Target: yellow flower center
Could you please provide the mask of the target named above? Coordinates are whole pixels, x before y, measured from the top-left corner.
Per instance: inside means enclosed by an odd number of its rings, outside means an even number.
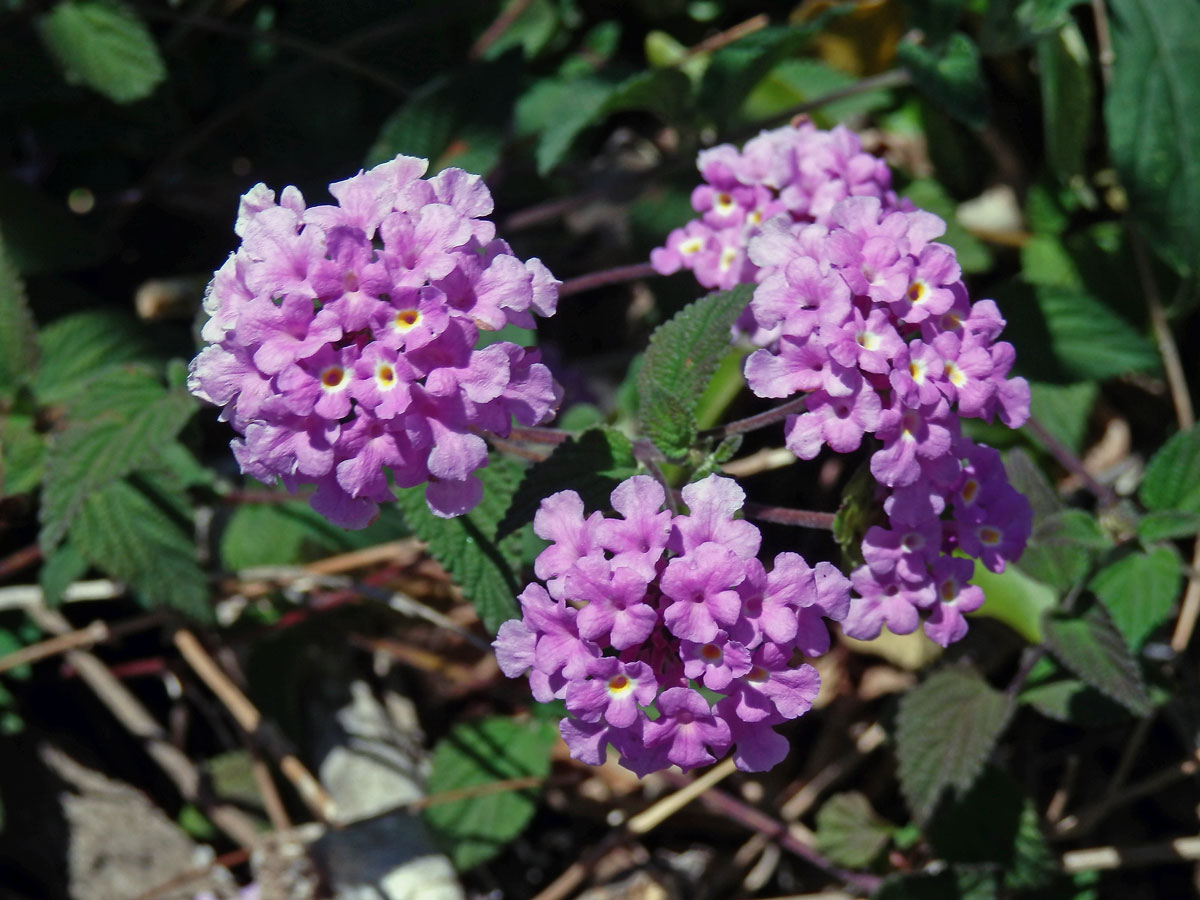
[[[401,332],[406,332],[414,327],[419,323],[421,316],[418,310],[412,309],[408,309],[397,312],[394,321],[394,327]]]

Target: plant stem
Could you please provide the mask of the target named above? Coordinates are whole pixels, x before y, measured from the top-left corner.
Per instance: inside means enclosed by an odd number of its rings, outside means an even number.
[[[833,531],[835,514],[823,512],[774,506],[750,502],[746,502],[743,507],[744,513],[749,518],[786,525]]]
[[[752,416],[738,420],[701,432],[701,437],[723,438],[735,434],[745,433],[782,421],[790,415],[806,410],[805,397],[799,397],[781,405]]]
[[[568,431],[537,426],[529,427],[513,426],[510,431],[509,438],[515,441],[529,443],[537,443],[551,445],[557,445],[567,440],[572,435]]]
[[[1078,456],[1052,434],[1034,417],[1030,416],[1023,427],[1036,437],[1065,469],[1080,478],[1089,491],[1095,496],[1102,506],[1109,506],[1116,502],[1117,496],[1111,488],[1101,483],[1088,471]]]
[[[558,293],[560,298],[607,285],[632,281],[654,276],[658,273],[648,261],[598,271],[569,279],[561,284]]]

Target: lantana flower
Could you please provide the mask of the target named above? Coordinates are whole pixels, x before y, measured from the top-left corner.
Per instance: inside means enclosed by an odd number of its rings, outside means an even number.
[[[510,678],[528,673],[536,700],[564,699],[571,716],[562,720],[561,731],[573,757],[594,765],[604,760],[611,746],[624,766],[641,775],[674,764],[686,769],[706,765],[732,751],[736,765],[744,771],[764,771],[783,759],[789,746],[774,728],[807,712],[820,688],[817,671],[804,660],[820,655],[830,647],[826,620],[842,620],[849,609],[849,580],[828,562],[811,567],[796,553],[779,553],[769,573],[756,558],[762,538],[754,524],[735,518],[745,495],[732,480],[713,475],[682,488],[688,514],[674,515],[663,508],[666,493],[654,479],[639,474],[617,486],[610,498],[621,519],[586,512],[577,493],[564,490],[544,499],[533,523],[536,534],[553,543],[535,560],[535,572],[545,583],[530,583],[519,597],[523,617],[502,624],[494,645],[501,668]]]
[[[552,417],[562,394],[536,352],[505,341],[476,350],[481,330],[534,326],[533,314],[548,316],[555,312],[558,282],[537,258],[522,262],[494,232],[491,195],[480,177],[452,168],[425,180],[426,161],[402,156],[329,187],[337,204],[308,207],[294,186],[278,195],[261,183],[243,196],[234,230],[243,242],[216,273],[206,293],[203,338],[208,344],[192,363],[188,387],[201,398],[222,407],[221,415],[239,434],[232,447],[243,472],[269,483],[279,480],[290,490],[314,484],[311,505],[334,523],[355,529],[369,524],[394,487],[424,485],[430,510],[443,517],[462,514],[478,504],[482,489],[474,472],[488,461],[483,432],[506,436],[513,421],[532,426]]]

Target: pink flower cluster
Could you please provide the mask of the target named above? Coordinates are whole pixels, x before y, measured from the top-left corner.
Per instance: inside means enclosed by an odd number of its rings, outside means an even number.
[[[749,141],[741,152],[727,143],[701,152],[696,163],[705,181],[692,192],[692,206],[701,216],[669,234],[665,247],[652,251],[651,263],[664,276],[685,268],[692,270],[702,286],[715,290],[756,281],[757,265],[747,253],[747,245],[765,223],[780,215],[793,222],[827,224],[835,204],[849,196],[872,196],[893,207],[896,202],[889,169],[882,160],[863,151],[858,135],[841,126],[827,132],[806,120],[797,125],[764,132]]]
[[[243,242],[216,273],[204,301],[210,318],[201,333],[209,344],[192,363],[189,387],[199,397],[223,407],[222,415],[240,435],[232,446],[243,471],[271,484],[279,477],[289,490],[315,483],[312,506],[335,523],[353,528],[366,526],[392,496],[387,472],[399,488],[425,483],[429,507],[441,517],[462,514],[477,504],[483,488],[473,473],[488,462],[482,431],[506,436],[514,419],[529,426],[550,418],[561,396],[537,352],[504,341],[476,350],[480,329],[497,330],[509,324],[533,328],[533,312],[547,317],[555,311],[558,282],[538,260],[519,261],[485,217],[493,210],[491,195],[480,177],[452,168],[425,180],[426,161],[402,156],[329,187],[338,204],[307,207],[298,189],[288,186],[279,197],[260,183],[243,196],[235,230]]]
[[[828,225],[771,221],[750,244],[749,254],[762,271],[749,311],[759,332],[778,334],[776,341],[748,357],[744,371],[750,388],[760,397],[783,398],[804,391],[806,412],[788,417],[785,426],[786,446],[802,459],[813,459],[825,445],[840,453],[857,450],[868,433],[883,443],[871,458],[871,472],[882,488],[890,528],[871,528],[862,546],[866,564],[851,575],[858,596],[843,627],[853,637],[875,637],[883,623],[900,634],[913,631],[927,612],[926,633],[945,646],[967,632],[963,614],[982,604],[982,591],[969,585],[971,562],[948,556],[957,548],[998,572],[1020,553],[1030,533],[1031,513],[1027,502],[1009,485],[995,450],[977,446],[961,433],[960,417],[980,418],[1018,428],[1029,415],[1029,388],[1024,379],[1007,377],[1015,357],[1011,344],[996,340],[1005,324],[992,300],[970,303],[953,249],[933,241],[945,229],[941,219],[924,211],[889,208],[874,197],[844,199],[833,208]]]
[[[561,731],[573,757],[593,765],[602,763],[611,744],[625,766],[640,775],[674,764],[686,770],[711,763],[732,749],[736,765],[744,771],[766,771],[784,758],[789,744],[773,728],[808,711],[819,688],[817,670],[795,660],[820,656],[831,643],[824,617],[841,621],[849,608],[849,582],[833,565],[823,562],[812,568],[797,553],[779,553],[769,573],[757,559],[761,539],[757,527],[734,517],[745,497],[734,481],[713,475],[682,489],[687,515],[675,515],[665,509],[663,488],[649,476],[633,476],[614,489],[610,501],[619,518],[586,512],[575,491],[562,491],[543,500],[534,521],[534,532],[553,543],[535,561],[535,574],[546,584],[532,583],[519,595],[523,617],[504,623],[494,644],[502,670],[511,678],[528,672],[534,697],[541,702],[562,698],[572,716],[562,720]]]

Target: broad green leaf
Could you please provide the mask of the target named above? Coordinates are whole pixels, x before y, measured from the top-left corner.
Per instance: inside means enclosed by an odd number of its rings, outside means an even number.
[[[1057,30],[1069,21],[1070,9],[1088,0],[988,0],[986,13],[981,32],[981,46],[986,54],[1005,53],[1032,42],[1051,31]]]
[[[833,795],[816,814],[816,848],[833,862],[851,869],[864,869],[870,866],[890,841],[894,827],[876,813],[867,797],[859,792],[846,792]]]
[[[107,370],[137,360],[152,358],[158,354],[155,346],[139,323],[128,316],[107,310],[90,310],[61,317],[40,330],[38,337],[41,362],[33,384],[35,396],[41,404],[54,404],[68,401],[88,391],[90,379]]]
[[[1159,369],[1159,358],[1153,344],[1125,320],[1097,298],[1089,294],[1049,288],[1039,288],[1036,293],[1039,308],[1049,334],[1050,350],[1066,374],[1078,380],[1101,379],[1138,372],[1153,372]]]
[[[960,17],[969,0],[910,0],[906,4],[911,10],[911,25],[922,32],[926,44],[933,47],[940,47],[948,40],[956,28]]]
[[[198,564],[189,507],[184,496],[164,490],[141,475],[128,479],[112,480],[89,491],[70,527],[70,543],[85,559],[114,578],[128,583],[150,608],[167,607],[202,621],[212,620],[208,581]]]
[[[711,294],[691,304],[653,332],[638,379],[640,417],[643,432],[669,457],[680,457],[689,450],[696,434],[695,413],[700,400],[730,343],[730,329],[754,293],[751,285],[741,285],[730,291]]]
[[[435,746],[427,788],[430,795],[485,786],[497,782],[530,777],[543,778],[550,773],[549,753],[558,735],[550,722],[519,722],[507,717],[494,716],[457,726]],[[510,841],[522,832],[535,812],[540,787],[527,787],[517,790],[503,790],[432,805],[424,811],[425,821],[439,842],[445,846],[456,868],[467,870],[495,856]]]
[[[936,672],[901,698],[897,719],[896,741],[901,789],[916,820],[928,821],[948,787],[954,796],[959,796],[971,787],[1013,712],[1011,698],[989,686],[973,669],[947,668]]]
[[[515,106],[518,134],[536,135],[538,139],[535,154],[538,173],[543,175],[549,172],[563,160],[577,136],[601,116],[606,102],[617,87],[612,81],[591,75],[567,79],[546,79],[537,83],[520,97]]]
[[[129,103],[148,97],[166,77],[167,72],[152,35],[133,10],[115,0],[64,0],[39,22],[39,32],[47,48],[60,64],[68,81],[83,84],[118,103]]]
[[[498,528],[497,534],[502,537],[532,521],[541,501],[556,492],[569,489],[578,492],[587,511],[609,507],[609,495],[620,482],[636,473],[637,465],[629,438],[614,429],[600,428],[570,437],[556,447],[546,459],[533,465],[526,471]]]
[[[1136,652],[1155,629],[1166,621],[1178,598],[1183,580],[1181,560],[1172,546],[1162,545],[1150,549],[1146,552],[1132,552],[1102,569],[1090,580],[1089,587],[1104,605],[1131,650]]]
[[[1148,464],[1139,491],[1139,499],[1151,511],[1170,510],[1200,514],[1200,425],[1175,434],[1157,451]]]
[[[367,155],[367,165],[375,165],[401,154],[430,160],[430,175],[452,165],[476,173],[486,173],[495,167],[507,141],[507,132],[520,81],[520,70],[515,60],[508,58],[462,69],[449,75],[432,79],[410,97],[386,119]]]
[[[880,505],[875,499],[878,485],[871,473],[868,465],[864,462],[855,471],[843,490],[842,497],[833,522],[833,536],[850,568],[855,568],[863,564],[861,545],[866,532],[874,525],[886,525],[886,517]]]
[[[788,58],[779,62],[754,88],[743,103],[742,112],[749,119],[755,121],[769,120],[786,113],[799,105],[825,97],[835,91],[841,91],[856,83],[856,78],[817,59],[801,58]],[[891,102],[892,92],[885,89],[864,91],[826,104],[810,113],[815,121],[824,126],[832,126],[852,116],[865,114],[886,106]]]
[[[33,416],[14,414],[0,415],[0,497],[15,495],[32,491],[42,482],[47,446],[47,437],[37,430]]]
[[[987,121],[988,113],[987,91],[980,67],[979,50],[971,39],[961,32],[955,32],[940,52],[934,52],[927,48],[910,42],[901,43],[897,51],[898,58],[910,72],[914,85],[948,114],[974,128],[980,128]]]
[[[534,59],[543,51],[559,31],[561,24],[556,4],[546,0],[535,0],[525,4],[519,15],[514,19],[496,41],[487,48],[483,58],[490,60],[498,58],[511,48],[518,46],[522,48],[524,59]]]
[[[426,503],[424,486],[397,491],[397,503],[414,534],[426,542],[430,553],[447,571],[475,608],[487,629],[493,634],[504,621],[520,615],[516,597],[521,589],[514,572],[520,535],[510,535],[500,543],[496,539],[498,525],[508,509],[521,477],[521,467],[513,460],[493,458],[488,466],[476,473],[483,483],[483,499],[475,509],[464,515],[448,519],[435,516]]]
[[[244,504],[237,507],[221,535],[220,556],[223,567],[234,572],[258,566],[293,565],[346,549],[345,531],[334,526],[303,501],[277,503]]]
[[[64,541],[55,548],[53,552],[46,557],[39,574],[39,584],[42,589],[45,603],[50,606],[56,606],[61,602],[68,587],[76,581],[82,578],[91,565],[87,559],[79,553],[69,541]]]
[[[1010,484],[1029,501],[1034,513],[1034,523],[1035,527],[1043,520],[1061,511],[1064,507],[1054,487],[1043,472],[1024,449],[1016,447],[1004,454],[1003,463]]]
[[[678,122],[686,113],[691,103],[691,86],[686,74],[674,69],[653,69],[634,74],[619,84],[606,99],[600,113],[600,117],[627,110],[646,110],[656,115],[666,123]]]
[[[1129,200],[1130,211],[1156,251],[1182,273],[1194,272],[1200,262],[1200,172],[1200,89],[1200,31],[1196,27],[1196,0],[1109,0],[1112,41],[1115,58],[1112,83],[1104,105],[1111,156]]]
[[[34,323],[25,294],[24,286],[8,253],[3,234],[0,234],[0,396],[11,395],[19,385],[29,379],[36,365],[37,357]]]
[[[39,542],[47,553],[60,541],[91,494],[129,472],[152,461],[159,449],[171,442],[196,410],[196,401],[185,391],[164,389],[156,376],[146,368],[131,366],[107,371],[93,380],[87,395],[68,408],[67,427],[53,436],[46,464],[45,487],[40,515],[42,526]]]
[[[1042,714],[1057,721],[1091,727],[1109,725],[1128,719],[1129,713],[1125,708],[1086,683],[1069,675],[1056,663],[1044,656],[1031,671],[1024,688],[1018,696],[1018,702],[1032,706]]]
[[[1036,808],[1012,778],[993,766],[988,766],[968,791],[939,809],[927,831],[930,842],[940,858],[959,864],[995,864],[1001,869],[1006,887],[1010,889],[1027,889],[1041,887],[1052,878],[1057,868],[1055,859],[1041,830]]]
[[[1072,21],[1058,30],[1039,39],[1037,45],[1037,57],[1043,102],[1043,122],[1048,163],[1055,174],[1066,184],[1083,177],[1084,171],[1084,156],[1092,124],[1094,87],[1091,61],[1086,42],[1077,26]]]
[[[1052,615],[1045,618],[1046,645],[1062,664],[1084,681],[1127,708],[1137,716],[1147,715],[1151,706],[1139,669],[1122,636],[1101,607],[1095,606],[1082,616]]]
[[[1061,385],[1038,382],[1031,382],[1031,414],[1055,437],[1075,452],[1080,452],[1089,419],[1099,393],[1099,386],[1094,382],[1085,382],[1067,385]],[[1040,445],[1038,438],[1031,434],[1027,434],[1033,442]]]
[[[1040,644],[1043,638],[1042,618],[1046,612],[1057,605],[1058,593],[1048,586],[1025,575],[1017,566],[1008,565],[1003,573],[993,573],[976,560],[973,582],[983,589],[986,600],[976,615],[995,619],[1006,624],[1032,644]]]
[[[1188,512],[1173,510],[1162,510],[1146,514],[1138,522],[1136,528],[1139,538],[1146,543],[1190,537],[1200,532],[1200,512]]]
[[[937,240],[954,248],[959,263],[964,271],[970,273],[986,271],[992,267],[993,257],[991,250],[958,222],[955,201],[942,185],[932,179],[920,179],[911,183],[904,192],[906,197],[917,206],[942,218],[946,224],[946,232]]]
[[[1047,517],[1037,523],[1026,548],[1019,561],[1019,569],[1036,579],[1065,593],[1087,574],[1096,556],[1112,546],[1111,540],[1103,531],[1094,516],[1081,510],[1067,509]]]
[[[716,51],[702,77],[697,94],[698,102],[709,117],[720,124],[728,124],[728,120],[740,107],[751,90],[781,60],[793,57],[822,26],[827,16],[818,16],[803,24],[796,26],[771,26],[752,33]]]

